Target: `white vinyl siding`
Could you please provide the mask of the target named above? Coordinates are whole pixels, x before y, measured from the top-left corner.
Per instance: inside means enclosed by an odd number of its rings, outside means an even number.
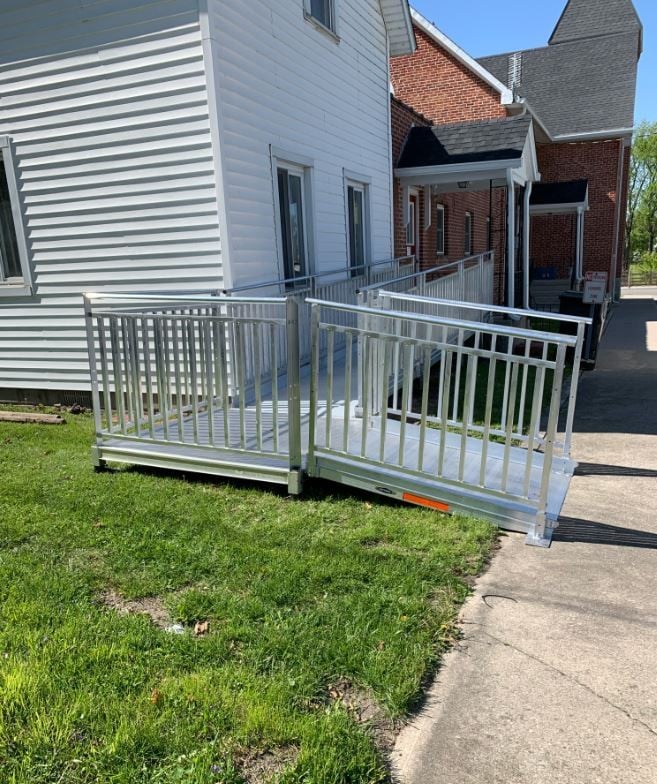
[[[281,0],[275,4],[254,0],[246,20],[243,0],[210,0],[210,31],[215,47],[215,66],[230,248],[230,263],[233,286],[282,277],[283,271],[277,252],[277,209],[271,148],[280,148],[300,158],[312,160],[312,202],[307,211],[307,220],[314,228],[314,248],[310,251],[309,268],[317,272],[348,269],[347,224],[344,195],[344,169],[363,173],[370,178],[371,256],[374,261],[392,257],[392,221],[389,116],[389,83],[386,50],[386,32],[378,0],[341,0],[338,4],[340,44],[321,34],[304,19],[300,0]]]
[[[4,299],[0,290],[0,388],[89,389],[89,379],[81,293],[86,290],[166,290],[222,288],[222,277],[217,198],[203,53],[196,0],[84,4],[46,0],[36,9],[30,4],[0,11],[0,41],[3,53],[0,69],[0,133],[12,137],[33,275],[34,296]]]

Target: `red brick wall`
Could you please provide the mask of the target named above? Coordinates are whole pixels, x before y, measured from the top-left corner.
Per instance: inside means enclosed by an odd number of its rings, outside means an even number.
[[[421,126],[426,127],[432,125],[430,121],[397,99],[392,96],[391,101],[392,153],[392,161],[393,169],[397,165],[399,158],[411,128],[415,126]],[[395,178],[393,184],[394,224],[394,252],[396,257],[406,256],[406,228],[405,211],[403,203],[403,190],[397,178]],[[424,218],[423,211],[424,198],[421,190],[419,199],[420,226],[422,229]]]
[[[585,217],[584,251],[583,270],[603,270],[610,271],[617,240],[616,236],[618,169],[622,144],[619,140],[565,144],[549,144],[537,145],[538,161],[543,183],[581,179],[588,179],[590,208]],[[567,277],[575,259],[576,224],[574,216],[536,216],[532,222],[531,259],[534,266],[557,266],[557,277]]]
[[[390,67],[395,96],[436,123],[442,124],[500,118],[506,117],[506,112],[500,103],[500,94],[480,79],[416,26],[417,51],[413,54],[391,58]]]
[[[459,191],[432,197],[432,224],[425,232],[424,199],[423,189],[420,188],[419,209],[420,232],[419,251],[420,264],[424,268],[430,268],[444,262],[456,261],[465,255],[465,211],[473,214],[473,253],[480,253],[488,250],[488,233],[486,219],[489,215],[489,191],[463,193]],[[497,302],[503,299],[505,280],[506,194],[506,188],[497,188],[493,190],[492,230],[492,245],[496,255],[495,287]],[[392,145],[393,167],[397,162],[410,129],[414,126],[430,126],[432,122],[394,97],[391,102]],[[395,256],[404,256],[407,250],[406,245],[405,211],[403,201],[403,189],[395,177],[393,189]],[[436,235],[435,206],[439,203],[445,205],[446,235],[446,254],[439,257],[436,252]]]

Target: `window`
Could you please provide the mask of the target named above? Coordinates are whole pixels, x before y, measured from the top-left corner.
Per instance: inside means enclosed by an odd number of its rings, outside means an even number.
[[[303,168],[288,166],[278,166],[277,171],[277,176],[281,249],[284,269],[284,279],[289,280],[306,276],[307,272],[308,245],[307,240],[304,191],[305,189]]]
[[[445,255],[446,240],[445,233],[445,206],[438,204],[436,207],[436,229],[437,233],[436,240],[436,251],[437,255]]]
[[[465,212],[465,222],[464,227],[465,231],[464,242],[464,255],[468,256],[472,254],[473,244],[473,217],[471,212]]]
[[[368,186],[362,183],[347,182],[347,209],[349,252],[349,264],[352,276],[362,273],[364,268],[368,262]]]
[[[31,281],[18,192],[9,137],[0,137],[0,297],[10,295],[21,294],[26,295],[31,293]]]
[[[335,17],[335,0],[304,0],[305,4],[305,15],[313,21],[318,23],[324,28],[334,33],[336,32]]]
[[[406,243],[408,247],[415,246],[416,207],[416,202],[414,198],[410,196],[408,204],[408,222],[406,228]]]

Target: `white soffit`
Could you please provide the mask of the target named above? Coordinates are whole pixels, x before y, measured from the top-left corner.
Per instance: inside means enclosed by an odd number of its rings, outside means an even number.
[[[411,17],[411,10],[408,4],[408,0],[380,0],[380,5],[388,36],[391,56],[411,54],[415,51],[416,46]]]

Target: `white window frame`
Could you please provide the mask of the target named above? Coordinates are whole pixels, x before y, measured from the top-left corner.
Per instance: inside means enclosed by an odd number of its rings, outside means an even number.
[[[345,221],[345,231],[346,251],[348,270],[352,270],[351,247],[350,238],[349,203],[348,192],[350,187],[360,190],[363,194],[364,247],[363,251],[365,268],[372,264],[371,222],[371,201],[370,197],[371,177],[343,169],[344,189]]]
[[[473,254],[473,236],[474,230],[473,217],[473,213],[466,210],[464,218],[464,256],[468,257]]]
[[[30,265],[21,199],[19,192],[11,139],[7,136],[0,136],[0,150],[5,171],[15,233],[21,269],[21,277],[5,278],[4,271],[0,264],[0,298],[15,296],[29,296],[33,293],[31,269]]]
[[[271,167],[274,223],[275,229],[278,275],[281,280],[285,280],[285,262],[283,248],[283,241],[280,220],[280,200],[278,184],[278,169],[283,168],[303,175],[303,224],[306,259],[306,265],[305,276],[311,276],[315,271],[315,238],[314,231],[315,221],[313,196],[314,160],[303,155],[279,149],[271,146]]]
[[[445,206],[441,204],[436,204],[436,235],[437,239],[436,252],[436,256],[445,256],[446,252],[446,219]],[[439,226],[442,226],[442,243],[441,247],[438,247]],[[441,215],[440,223],[437,215]]]
[[[340,40],[338,30],[338,12],[339,0],[328,0],[330,7],[330,25],[327,25],[312,14],[311,7],[311,0],[303,0],[303,12],[305,19],[316,27],[317,29],[326,34],[338,44]]]

